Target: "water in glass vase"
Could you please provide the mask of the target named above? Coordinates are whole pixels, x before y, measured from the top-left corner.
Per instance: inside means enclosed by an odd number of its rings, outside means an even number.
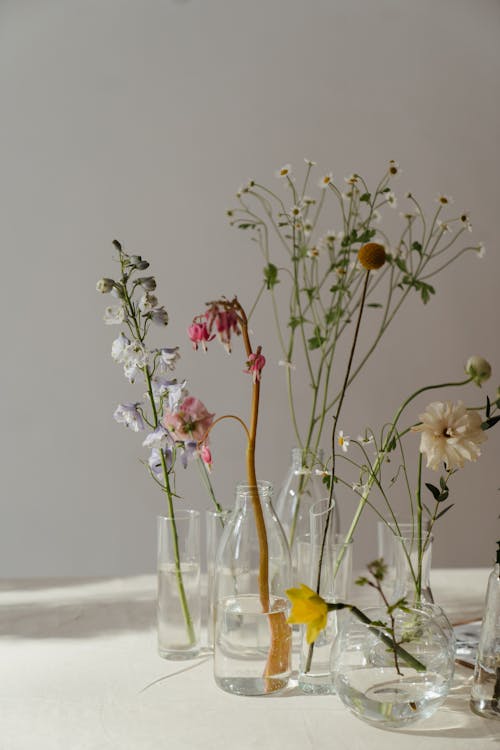
[[[290,645],[285,651],[290,652],[291,640],[291,628],[286,622],[288,607],[286,600],[276,597],[271,597],[270,612],[263,612],[259,597],[255,595],[230,596],[216,604],[216,636],[214,669],[216,682],[224,691],[242,695],[261,695],[278,691],[286,687],[291,671],[289,658],[280,665],[281,672],[269,673],[268,664],[270,645],[270,632],[272,627],[282,632],[282,639],[287,640]]]
[[[191,658],[199,651],[198,635],[200,628],[200,599],[198,595],[200,582],[200,571],[198,562],[181,563],[180,569],[186,600],[189,604],[190,628],[186,621],[186,617],[179,591],[179,579],[177,567],[174,563],[163,564],[158,569],[158,593],[157,604],[158,646],[159,654],[164,658],[176,659]]]
[[[335,683],[337,691],[345,705],[356,713],[358,717],[370,723],[380,724],[386,727],[400,727],[432,715],[445,699],[449,691],[449,679],[438,673],[428,672],[421,674],[412,669],[404,669],[404,677],[397,676],[393,667],[383,667],[377,668],[372,666],[353,670],[337,675]]]

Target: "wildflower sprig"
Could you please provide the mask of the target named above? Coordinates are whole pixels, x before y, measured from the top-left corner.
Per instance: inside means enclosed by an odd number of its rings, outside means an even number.
[[[237,191],[237,205],[227,211],[231,226],[250,233],[264,260],[263,281],[257,299],[264,293],[269,294],[275,320],[288,396],[291,420],[298,446],[315,454],[319,449],[327,416],[339,401],[343,386],[336,375],[335,358],[339,342],[354,319],[362,301],[364,276],[358,254],[359,248],[381,245],[385,248],[385,266],[370,280],[364,296],[374,329],[368,345],[360,354],[350,373],[348,385],[354,380],[376,348],[410,293],[417,293],[425,305],[435,293],[434,279],[443,270],[465,253],[482,254],[482,245],[463,241],[471,226],[468,212],[452,213],[452,198],[443,194],[439,195],[435,210],[427,217],[420,203],[412,193],[405,194],[408,208],[400,214],[401,229],[392,237],[382,227],[383,214],[394,210],[398,203],[393,183],[401,171],[398,163],[391,159],[380,180],[373,187],[357,172],[339,181],[328,171],[319,174],[314,161],[305,158],[305,174],[298,176],[289,163],[276,171],[279,187],[274,190],[252,179]],[[311,390],[307,423],[300,424],[296,413],[295,381],[302,391],[304,377],[298,364],[305,366]],[[287,313],[280,311],[284,299]],[[325,229],[326,221],[336,229]]]
[[[392,498],[397,483],[397,496],[401,494],[399,484],[404,484],[409,504],[407,513],[413,524],[413,536],[418,552],[417,564],[413,566],[409,554],[404,549],[415,586],[415,595],[418,602],[422,593],[422,563],[424,551],[429,545],[434,524],[452,509],[454,503],[449,503],[450,480],[467,461],[475,461],[481,454],[480,446],[486,439],[485,431],[495,426],[500,420],[500,399],[491,400],[487,397],[485,406],[467,408],[461,401],[432,402],[419,417],[419,421],[408,424],[401,424],[407,408],[416,397],[425,392],[437,389],[462,387],[474,381],[480,385],[490,376],[491,368],[484,358],[474,357],[465,365],[468,377],[464,380],[425,386],[409,396],[397,411],[392,421],[383,428],[378,439],[372,430],[365,430],[365,437],[352,440],[349,455],[339,452],[338,457],[359,470],[359,480],[352,485],[338,471],[336,475],[337,481],[352,488],[361,499],[346,537],[348,541],[352,538],[363,509],[369,505],[397,536],[401,534]],[[404,438],[412,433],[420,433],[421,437],[416,477],[412,479],[407,464]],[[438,482],[424,481],[423,460],[425,455],[428,469],[441,472]],[[360,462],[354,458],[352,449],[356,449],[361,456]],[[376,449],[374,454],[367,450],[367,444]],[[471,360],[479,367],[470,367]],[[381,497],[382,505],[374,498]],[[478,369],[483,373],[479,377]]]
[[[114,413],[115,420],[135,432],[149,431],[142,444],[151,451],[148,460],[143,462],[152,478],[164,494],[167,500],[176,567],[175,572],[180,601],[189,641],[194,644],[195,633],[186,595],[180,561],[177,528],[175,518],[174,498],[178,498],[175,485],[175,469],[177,457],[186,468],[188,460],[194,459],[200,470],[203,483],[216,507],[220,511],[208,472],[213,461],[206,440],[200,444],[200,436],[206,433],[215,415],[210,414],[202,402],[188,394],[185,380],[179,382],[173,375],[180,356],[178,347],[149,348],[147,339],[151,323],[163,328],[168,325],[168,314],[154,293],[157,285],[154,277],[141,275],[149,268],[149,263],[140,256],[126,253],[118,240],[114,240],[113,245],[118,254],[119,275],[117,280],[106,277],[100,279],[96,285],[97,292],[114,295],[118,304],[106,308],[104,318],[106,325],[119,325],[124,328],[112,343],[111,354],[114,361],[122,365],[125,377],[132,384],[141,377],[147,392],[137,401],[119,404]]]

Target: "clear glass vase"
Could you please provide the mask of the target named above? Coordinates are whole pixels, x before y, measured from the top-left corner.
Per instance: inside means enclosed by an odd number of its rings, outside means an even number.
[[[327,489],[323,481],[324,471],[322,451],[316,453],[298,448],[294,448],[291,452],[291,464],[277,498],[276,505],[276,511],[284,530],[290,549],[292,561],[292,577],[294,583],[307,580],[309,574],[311,554],[311,541],[310,534],[309,513],[313,504],[326,495]],[[336,504],[334,522],[336,534],[340,531],[340,523],[338,509]]]
[[[271,502],[272,488],[269,483],[259,482],[257,488],[242,484],[237,486],[235,507],[225,528],[217,553],[214,590],[215,612],[214,674],[217,685],[227,692],[242,695],[267,695],[283,689],[287,686],[291,668],[291,629],[286,620],[290,608],[284,592],[290,585],[291,560],[287,542]]]
[[[158,650],[161,657],[169,659],[188,659],[197,655],[200,648],[200,623],[201,617],[200,594],[200,515],[198,511],[181,509],[176,511],[174,516],[158,516],[157,601],[157,618]]]
[[[226,525],[232,513],[230,509],[219,511],[206,510],[205,519],[206,543],[207,597],[206,611],[207,615],[207,645],[209,649],[213,650],[214,646],[215,626],[214,615],[214,602],[215,568],[217,551]]]
[[[319,590],[319,594],[328,602],[347,601],[352,577],[352,541],[346,542],[344,536],[335,532],[333,507],[327,498],[314,503],[310,510],[311,548],[312,552],[307,582],[313,590]],[[338,631],[338,613],[334,611],[328,614],[327,627],[320,632],[313,645],[307,643],[305,626],[301,627],[298,685],[301,691],[308,694],[330,694],[335,692],[331,674],[331,650]]]
[[[344,611],[340,617],[339,633],[332,649],[332,673],[337,695],[356,717],[368,723],[385,728],[398,728],[431,716],[444,701],[449,692],[454,672],[454,657],[449,645],[447,636],[436,619],[427,611],[415,608],[394,611],[393,625],[385,608],[365,608],[364,613],[375,625],[362,622],[352,612]],[[392,639],[392,627],[394,627],[394,639],[400,645],[396,656],[390,646]],[[411,658],[404,658],[402,651]]]
[[[497,553],[497,562],[489,577],[488,582],[484,612],[475,667],[473,684],[470,703],[471,710],[476,714],[485,718],[500,720],[500,549]]]
[[[411,605],[434,604],[434,599],[431,588],[430,579],[433,535],[427,535],[421,539],[409,532],[403,535],[394,537],[394,549],[395,579],[391,599],[394,602],[404,597]]]

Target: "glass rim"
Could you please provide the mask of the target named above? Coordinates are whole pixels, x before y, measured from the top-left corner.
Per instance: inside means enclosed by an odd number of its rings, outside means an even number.
[[[259,491],[259,495],[265,495],[272,496],[274,491],[273,485],[271,481],[265,480],[257,480],[257,484],[252,484],[245,482],[238,482],[236,486],[236,494],[248,495],[252,495],[252,490],[256,489]]]
[[[166,521],[172,521],[187,520],[191,518],[199,518],[201,514],[200,510],[194,509],[186,509],[182,508],[175,511],[174,515],[166,514],[157,514],[157,522]]]
[[[231,514],[233,510],[232,508],[228,508],[224,509],[223,507],[223,509],[219,511],[220,510],[206,509],[205,511],[205,515],[207,516],[218,517]]]
[[[330,501],[330,497],[325,497],[317,500],[312,504],[309,510],[310,516],[316,518],[325,515],[329,512],[334,512],[335,508],[335,500],[333,500],[333,505]],[[315,511],[316,506],[318,506],[322,503],[328,503],[328,506],[323,510],[319,511]]]

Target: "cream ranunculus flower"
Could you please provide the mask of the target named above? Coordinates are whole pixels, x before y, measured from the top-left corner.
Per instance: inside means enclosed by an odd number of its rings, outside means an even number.
[[[465,460],[475,461],[480,455],[479,445],[484,442],[487,438],[481,427],[482,419],[476,411],[468,411],[462,401],[455,403],[448,401],[444,402],[434,402],[429,404],[425,412],[419,416],[421,423],[411,428],[416,432],[421,432],[420,452],[425,454],[427,458],[427,467],[437,471],[441,462],[446,464],[447,469],[454,469],[463,467]]]

